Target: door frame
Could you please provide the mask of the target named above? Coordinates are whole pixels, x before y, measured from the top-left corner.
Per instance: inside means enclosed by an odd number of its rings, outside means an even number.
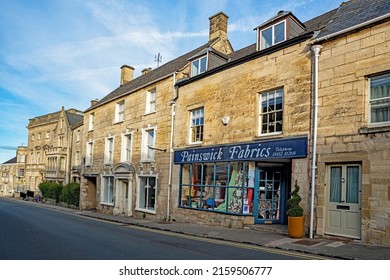
[[[362,219],[362,213],[361,209],[362,205],[362,163],[357,162],[349,162],[345,163],[330,163],[326,165],[325,207],[325,228],[324,233],[331,235],[340,236],[357,239],[361,239],[362,233],[361,223]],[[346,187],[348,182],[346,178],[341,177],[341,202],[330,202],[331,172],[331,167],[341,167],[341,176],[345,176],[345,173],[348,167],[359,167],[359,182],[358,199],[358,203],[350,203],[346,202]],[[351,210],[351,206],[353,211],[359,210],[358,219],[360,226],[356,232],[356,234],[347,231],[347,216],[348,210]],[[340,228],[334,227],[333,228],[330,224],[331,215],[330,210],[337,216],[337,210],[339,210],[340,218]]]
[[[254,199],[253,203],[254,215],[254,224],[287,224],[287,196],[289,192],[290,187],[289,186],[289,173],[287,170],[287,165],[269,166],[263,165],[265,166],[260,166],[256,163],[255,176]],[[279,171],[281,174],[279,191],[280,189],[279,200],[279,219],[262,219],[258,218],[259,205],[258,200],[260,189],[260,174],[261,170],[268,172],[274,172]]]

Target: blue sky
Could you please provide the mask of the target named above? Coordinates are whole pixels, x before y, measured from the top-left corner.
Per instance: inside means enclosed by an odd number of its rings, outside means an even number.
[[[141,70],[147,67],[156,68],[155,55],[160,53],[164,63],[197,47],[208,40],[209,17],[221,11],[228,15],[228,35],[235,51],[255,42],[256,35],[253,29],[276,14],[280,10],[291,11],[303,22],[338,7],[342,0],[275,0],[271,1],[255,0],[210,0],[206,1],[184,0],[147,0],[143,1],[135,0],[0,0],[0,164],[15,156],[16,146],[27,145],[27,125],[30,118],[58,111],[62,107],[83,110],[88,108],[91,100],[103,97],[119,86],[120,68],[123,64],[131,65],[136,69],[135,77],[139,76]]]

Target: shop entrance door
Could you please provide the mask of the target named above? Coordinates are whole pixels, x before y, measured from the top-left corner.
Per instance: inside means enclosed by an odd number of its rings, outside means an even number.
[[[325,233],[361,239],[361,217],[360,204],[361,176],[360,165],[356,164],[347,164],[345,165],[334,165],[328,166],[327,189],[326,222]]]
[[[283,187],[282,176],[282,168],[256,168],[255,184],[254,215],[256,224],[275,224],[284,223],[286,210],[285,191]]]

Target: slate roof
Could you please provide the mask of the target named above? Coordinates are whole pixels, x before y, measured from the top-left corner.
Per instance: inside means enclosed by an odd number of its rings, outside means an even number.
[[[320,38],[370,20],[386,14],[390,12],[390,0],[351,0],[341,4],[339,8],[330,11],[303,23],[306,28],[298,37],[314,33],[315,38]],[[218,39],[213,40],[177,58],[166,63],[146,74],[142,75],[119,87],[100,100],[94,105],[85,111],[85,113],[108,102],[131,93],[136,90],[174,73],[185,67],[189,59],[210,46]],[[228,67],[231,63],[237,61],[253,54],[256,52],[256,44],[252,44],[234,52],[228,56],[228,61],[225,65]],[[280,12],[280,13],[258,27],[262,26],[281,17],[291,14],[291,12]],[[217,69],[223,69],[225,66],[221,66]],[[284,45],[280,44],[281,48]],[[202,74],[207,75],[207,72]],[[186,80],[193,80],[187,78]]]
[[[355,26],[366,22],[379,17],[390,13],[390,0],[350,0],[350,1],[342,3],[333,15],[328,23],[320,32],[316,38],[320,38]]]
[[[3,163],[4,164],[12,164],[17,163],[17,158],[15,155],[15,157]]]
[[[83,121],[83,115],[72,113],[68,111],[66,111],[66,114],[70,127],[74,127],[75,126]]]
[[[87,112],[94,108],[101,106],[103,104],[125,95],[130,93],[151,83],[170,75],[186,66],[188,62],[188,59],[194,56],[203,50],[211,46],[217,39],[215,39],[185,54],[162,65],[152,70],[146,74],[140,76],[117,88],[88,109],[84,112]]]

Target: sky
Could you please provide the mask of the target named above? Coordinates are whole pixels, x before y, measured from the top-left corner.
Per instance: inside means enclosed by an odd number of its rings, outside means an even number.
[[[209,17],[221,11],[228,15],[228,37],[235,51],[256,42],[256,34],[253,29],[275,15],[281,10],[290,11],[303,22],[336,8],[341,4],[341,0],[199,0],[9,0],[0,0],[0,164],[16,156],[16,146],[27,145],[28,137],[27,125],[31,118],[59,111],[63,105],[67,109],[73,108],[83,111],[89,108],[91,100],[102,98],[119,86],[121,65],[127,64],[135,68],[135,78],[141,75],[141,70],[148,67],[157,68],[155,56],[159,53],[162,57],[161,65],[200,46],[208,41]]]

